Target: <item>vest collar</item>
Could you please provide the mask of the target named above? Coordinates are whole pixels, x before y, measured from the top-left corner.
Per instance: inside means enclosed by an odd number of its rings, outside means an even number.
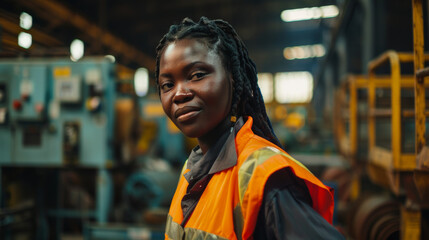
[[[211,168],[209,172],[209,174],[214,174],[235,166],[237,163],[237,154],[235,142],[236,134],[242,130],[240,129],[244,126],[244,121],[242,117],[240,117],[234,126],[231,130],[226,141],[218,155],[218,156],[216,160]]]
[[[236,150],[239,154],[242,152],[246,145],[253,136],[255,135],[253,131],[252,130],[253,122],[253,118],[250,116],[248,116],[246,121],[240,130],[237,134],[236,139],[239,139],[239,141],[236,141]]]
[[[205,154],[217,154],[216,158],[208,173],[209,174],[214,174],[235,166],[237,163],[237,157],[236,140],[235,142],[236,136],[245,136],[249,137],[249,129],[252,135],[254,134],[251,130],[252,123],[253,121],[250,115],[245,123],[243,117],[239,118],[231,131],[228,135],[222,147],[217,151],[209,151]],[[189,169],[195,168],[192,166],[198,164],[199,161],[204,160],[204,155],[203,155],[198,145],[193,149],[189,158],[193,158],[192,162],[195,163],[190,165],[189,160],[187,167]],[[183,175],[189,182],[191,179],[192,172],[190,171]],[[245,134],[242,133],[244,130]]]

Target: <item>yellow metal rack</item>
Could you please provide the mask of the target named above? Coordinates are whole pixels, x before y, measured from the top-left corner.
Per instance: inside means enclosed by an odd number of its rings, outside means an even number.
[[[426,125],[429,112],[426,106],[426,98],[425,93],[429,88],[429,67],[425,68],[425,61],[429,61],[429,55],[424,55],[424,37],[422,0],[412,0],[413,16],[414,51],[409,53],[398,52],[391,50],[384,53],[369,63],[368,68],[368,76],[358,75],[349,75],[336,94],[336,108],[334,113],[335,133],[339,151],[353,167],[354,171],[360,172],[365,165],[371,181],[388,189],[401,204],[400,211],[400,225],[401,239],[414,240],[422,239],[428,235],[422,231],[427,220],[421,212],[429,210],[429,148],[426,144]],[[413,74],[401,74],[401,67],[414,64]],[[366,150],[362,143],[367,138],[368,153],[360,160],[358,155]],[[376,132],[386,125],[378,125],[380,119],[388,123],[390,130]],[[411,121],[414,121],[415,133],[404,131]],[[414,137],[414,149],[410,148],[406,149],[404,142],[410,142]],[[362,137],[362,124],[367,124],[367,135]],[[387,67],[391,67],[387,76],[385,72]],[[355,238],[360,239],[357,233]],[[387,132],[381,136],[381,132]],[[363,99],[367,94],[367,99]]]
[[[399,53],[391,50],[383,54],[369,63],[368,96],[368,150],[369,158],[368,171],[369,175],[373,181],[389,188],[397,195],[401,195],[401,183],[402,175],[407,175],[415,169],[416,165],[416,157],[415,153],[404,153],[401,146],[402,132],[402,120],[406,118],[412,118],[416,115],[414,110],[401,108],[401,89],[407,88],[410,89],[414,88],[414,76],[405,76],[401,75],[401,63],[414,62],[414,57],[412,53]],[[376,145],[376,119],[382,117],[391,117],[391,149],[387,149]],[[376,88],[388,88],[391,92],[391,99],[390,108],[380,108],[376,107]],[[390,75],[389,79],[377,77],[376,70],[387,63],[390,63]],[[429,56],[425,56],[426,60],[429,60]],[[422,84],[422,88],[426,87]]]

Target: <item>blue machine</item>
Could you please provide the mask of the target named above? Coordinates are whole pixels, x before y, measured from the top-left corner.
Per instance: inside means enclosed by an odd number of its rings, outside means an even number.
[[[23,59],[0,61],[0,181],[2,169],[16,167],[43,168],[47,167],[60,169],[67,166],[77,168],[95,169],[97,173],[96,200],[95,209],[87,213],[101,223],[106,222],[110,205],[112,190],[110,174],[107,168],[112,165],[113,157],[113,139],[115,88],[115,65],[107,59],[101,58],[87,58],[77,62],[65,59]],[[73,217],[73,212],[66,209],[51,209],[50,214],[57,216],[66,215]],[[0,207],[5,206],[3,194],[6,188],[0,183]]]
[[[0,110],[2,117],[0,117],[0,153],[0,165],[29,166],[61,166],[65,164],[75,164],[81,166],[104,168],[112,156],[112,149],[108,146],[113,137],[114,102],[115,98],[114,83],[114,65],[103,58],[73,62],[65,60],[20,60],[4,62],[0,62]]]

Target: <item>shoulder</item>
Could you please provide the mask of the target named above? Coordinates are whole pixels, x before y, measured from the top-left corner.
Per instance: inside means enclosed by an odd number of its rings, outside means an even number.
[[[312,207],[312,200],[307,187],[304,180],[300,179],[295,176],[290,168],[284,168],[272,174],[267,181],[265,186],[264,195],[264,200],[270,202],[274,199],[279,197],[279,195],[283,195],[287,193],[291,195],[297,201],[302,201]]]
[[[253,166],[253,168],[262,165],[266,166],[262,169],[269,170],[269,169],[278,170],[286,167],[290,167],[295,170],[296,169],[301,172],[309,172],[307,168],[303,164],[296,160],[290,155],[285,151],[276,145],[261,137],[256,135],[251,138],[248,141],[242,149],[242,151],[238,151],[238,158],[242,168],[249,168],[245,166]]]
[[[269,141],[255,134],[248,135],[241,137],[237,136],[235,140],[237,151],[238,156],[244,160],[249,158],[253,158],[265,155],[271,156],[282,153],[287,154],[285,151]]]

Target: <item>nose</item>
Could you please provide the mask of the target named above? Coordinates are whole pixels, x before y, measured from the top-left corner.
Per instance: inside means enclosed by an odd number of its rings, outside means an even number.
[[[173,101],[173,102],[177,103],[186,102],[192,99],[194,94],[190,90],[184,83],[182,83],[177,85],[177,90],[174,96]]]

